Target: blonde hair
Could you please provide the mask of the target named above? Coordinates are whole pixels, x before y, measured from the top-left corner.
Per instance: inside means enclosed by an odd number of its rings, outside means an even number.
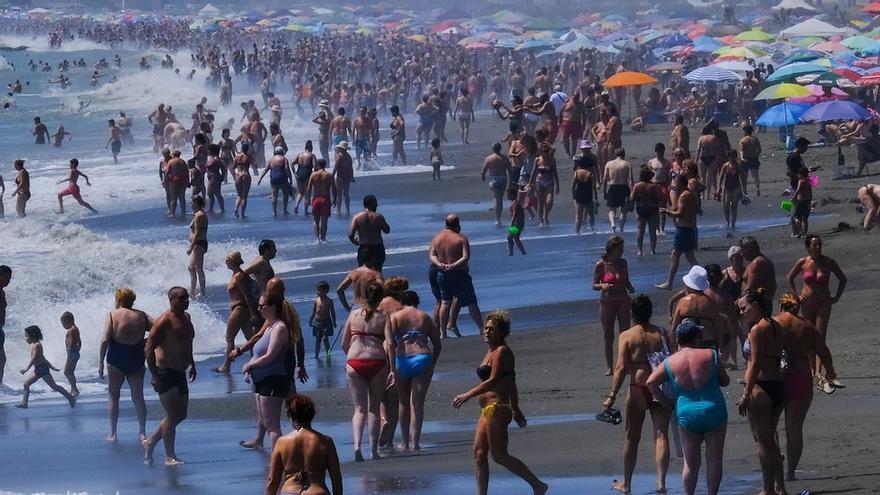
[[[793,315],[797,315],[800,312],[801,302],[798,296],[790,292],[787,292],[780,297],[779,301],[780,308],[784,311],[789,313]]]
[[[117,308],[122,307],[122,308],[131,309],[136,299],[136,294],[132,289],[128,288],[117,288],[115,292],[115,300]]]
[[[233,262],[235,265],[239,266],[243,264],[243,259],[241,253],[238,251],[231,251],[226,255],[226,260]]]
[[[486,321],[495,323],[496,329],[504,335],[510,335],[511,323],[509,312],[502,310],[495,310],[487,315]]]
[[[385,295],[393,298],[399,302],[403,293],[403,292],[409,289],[409,284],[407,278],[396,276],[392,276],[385,281],[384,285]]]

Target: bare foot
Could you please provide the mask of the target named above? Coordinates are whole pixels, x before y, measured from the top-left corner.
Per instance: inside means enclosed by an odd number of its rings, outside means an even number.
[[[358,462],[363,462],[364,460],[363,456],[360,450],[358,449],[359,450],[355,450],[355,461]]]
[[[240,441],[240,446],[247,449],[262,450],[263,446],[262,441],[257,440],[244,441]]]
[[[147,438],[146,434],[144,433],[140,433],[138,438],[142,445]]]
[[[614,480],[611,487],[615,491],[627,494],[631,493],[629,488],[625,486],[625,484],[616,480]]]
[[[397,445],[397,448],[401,450],[410,450],[409,445],[402,443],[401,443]]]
[[[144,450],[144,458],[143,463],[147,466],[152,466],[154,462],[153,455],[154,446],[147,437],[141,443]]]
[[[117,436],[115,433],[113,434],[108,435],[105,440],[108,442],[112,443],[116,443],[117,441]]]
[[[420,445],[417,444],[413,446],[413,451],[420,451],[422,449]]]
[[[171,466],[169,467],[179,466],[185,464],[185,461],[182,460],[174,457],[166,457],[165,464],[165,466]]]
[[[229,374],[229,372],[228,368],[225,369],[221,367],[216,367],[218,368],[212,368],[211,371],[216,372],[216,373],[225,375]]]
[[[544,495],[547,491],[549,487],[550,486],[543,482],[538,485],[538,487],[533,487],[533,493],[536,495]]]
[[[27,409],[29,405],[20,403],[21,404],[16,404],[15,407],[18,408],[23,409]]]
[[[662,290],[670,290],[671,288],[671,284],[667,282],[663,282],[665,283],[657,284],[656,283],[655,287]]]

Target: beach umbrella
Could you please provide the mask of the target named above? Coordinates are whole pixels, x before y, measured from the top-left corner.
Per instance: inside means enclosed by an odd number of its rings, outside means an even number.
[[[806,103],[795,103],[783,102],[767,109],[756,121],[756,125],[775,128],[782,127],[786,127],[797,124],[800,120],[801,116],[811,107]]]
[[[821,85],[817,84],[810,84],[805,86],[805,87],[811,91],[811,95],[817,97],[821,97],[826,96],[825,92],[825,88]],[[849,97],[848,93],[839,88],[835,87],[831,87],[829,88],[831,96],[841,99],[848,99]]]
[[[818,74],[815,78],[810,81],[813,85],[823,86],[844,87],[855,87],[853,81],[842,75],[830,71]]]
[[[874,74],[868,75],[863,77],[856,82],[857,85],[861,87],[871,87],[880,85],[880,74]]]
[[[588,38],[583,37],[564,44],[556,48],[556,53],[562,53],[566,54],[575,52],[583,48],[587,49],[591,49],[596,46],[594,42]]]
[[[818,64],[803,62],[795,62],[779,68],[770,75],[766,80],[769,82],[778,82],[787,79],[792,79],[800,75],[815,73],[822,73],[828,70],[827,68]]]
[[[639,86],[651,84],[656,84],[658,81],[653,77],[647,74],[638,72],[625,71],[613,75],[603,82],[603,86],[607,88]]]
[[[862,50],[872,46],[878,44],[878,41],[866,36],[862,35],[858,35],[854,36],[851,36],[842,40],[840,44],[850,49],[855,50]]]
[[[868,14],[880,14],[880,2],[873,2],[864,7],[863,12],[864,12]]]
[[[733,71],[713,66],[705,66],[697,69],[685,75],[684,78],[688,81],[694,83],[703,83],[712,81],[716,82],[731,81],[739,81],[743,79],[743,77]]]
[[[844,100],[833,100],[820,103],[812,107],[800,117],[803,122],[822,122],[842,120],[866,120],[870,118],[869,112],[862,106],[850,101]]]
[[[847,47],[838,42],[832,41],[823,41],[811,45],[810,48],[811,50],[815,50],[827,53],[836,53],[848,50]]]
[[[516,50],[523,50],[539,48],[545,48],[552,47],[551,43],[545,40],[528,40],[523,42],[516,46]]]
[[[418,34],[415,34],[408,36],[407,39],[418,42],[419,43],[424,43],[428,40],[427,39],[424,35]]]
[[[775,39],[775,35],[765,32],[762,28],[758,27],[752,27],[752,29],[748,31],[745,31],[735,36],[736,40],[741,41],[769,41]]]
[[[663,39],[659,44],[659,46],[667,48],[689,45],[693,43],[690,39],[683,35],[677,33]]]
[[[587,36],[575,30],[571,30],[557,38],[560,41],[566,42],[571,42],[580,39],[586,39]]]
[[[852,81],[857,81],[866,74],[865,70],[857,67],[839,67],[833,68],[830,72],[847,77],[849,79]]]
[[[810,96],[810,90],[802,86],[796,84],[780,83],[766,88],[755,96],[753,100],[773,100],[794,97]]]
[[[719,59],[753,59],[761,56],[756,50],[747,47],[742,46],[738,47],[723,47],[712,53],[717,54]]]
[[[648,72],[654,72],[675,71],[679,71],[683,68],[682,64],[675,62],[663,62],[654,65],[645,70]]]
[[[803,49],[799,49],[791,52],[784,58],[780,65],[782,66],[798,62],[802,62],[811,61],[825,57],[825,53],[815,50]]]
[[[717,40],[711,37],[707,36],[698,36],[694,41],[694,51],[705,53],[711,53],[724,45]]]
[[[727,70],[735,72],[747,72],[755,70],[755,67],[744,61],[729,60],[727,61],[723,61],[710,65],[714,67]]]

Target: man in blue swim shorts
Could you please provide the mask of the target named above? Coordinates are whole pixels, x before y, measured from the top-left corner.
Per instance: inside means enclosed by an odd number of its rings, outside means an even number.
[[[688,180],[687,187],[679,196],[675,209],[660,208],[660,212],[665,212],[669,216],[677,220],[673,243],[673,248],[669,273],[666,281],[656,285],[657,288],[666,290],[670,289],[678,268],[680,257],[684,254],[691,266],[698,264],[694,252],[698,246],[697,214],[699,207],[698,191],[700,186],[698,180],[693,178]]]

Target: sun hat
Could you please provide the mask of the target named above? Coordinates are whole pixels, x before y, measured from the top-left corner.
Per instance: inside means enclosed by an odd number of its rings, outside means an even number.
[[[709,284],[706,270],[702,266],[694,265],[682,279],[686,287],[696,291],[703,291],[709,288]]]

